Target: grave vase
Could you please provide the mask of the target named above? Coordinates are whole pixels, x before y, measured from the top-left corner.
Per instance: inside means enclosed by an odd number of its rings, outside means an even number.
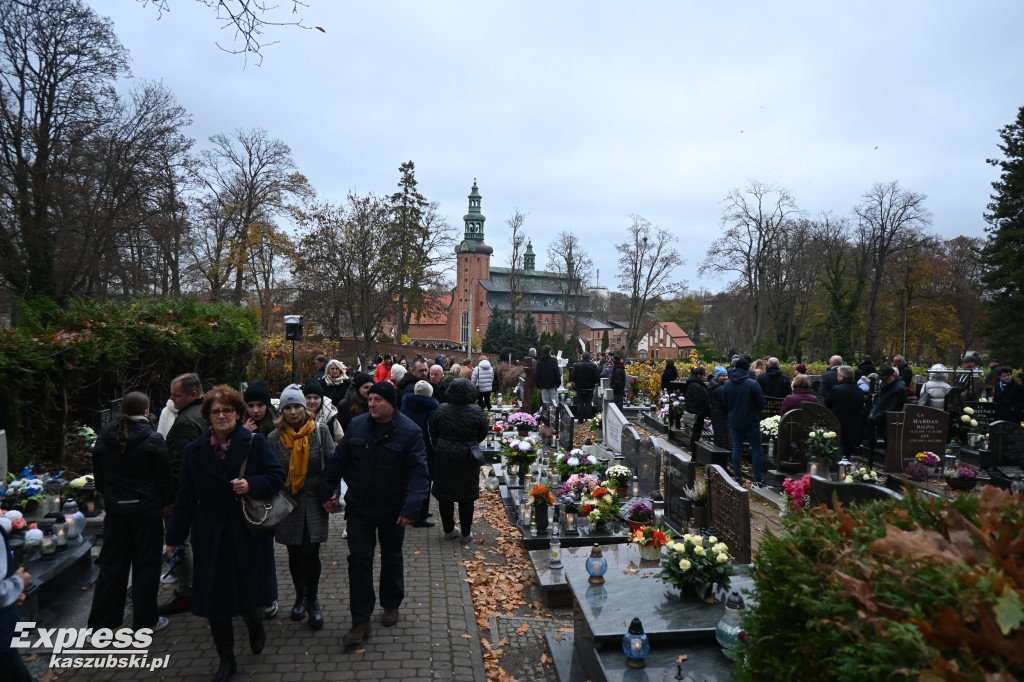
[[[630,532],[633,533],[650,524],[644,522],[631,520],[627,520],[627,522]]]
[[[533,521],[536,527],[538,533],[545,532],[548,527],[548,505],[544,504],[535,504],[532,509],[533,517]]]
[[[704,529],[707,525],[707,507],[705,503],[701,502],[702,503],[693,503],[692,509],[694,524],[698,529]]]
[[[652,543],[647,545],[639,545],[639,551],[641,560],[656,561],[660,560],[661,548],[655,544]]]
[[[517,431],[519,438],[526,438],[530,433],[530,429],[528,428],[518,428]]]

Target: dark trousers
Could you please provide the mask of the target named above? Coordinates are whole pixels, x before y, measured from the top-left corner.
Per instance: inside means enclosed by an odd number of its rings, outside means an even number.
[[[482,409],[487,410],[491,410],[491,391],[485,391],[487,392],[480,391],[478,398],[478,404]]]
[[[15,627],[20,618],[16,604],[12,604],[0,609],[0,680],[15,682],[31,682],[33,678],[27,669],[21,656],[22,651],[29,653],[30,649],[11,648],[11,642],[16,633]],[[0,551],[6,551],[6,546],[0,541]]]
[[[460,531],[463,536],[468,536],[471,531],[472,522],[474,511],[474,501],[473,499],[458,502],[459,518]],[[451,533],[454,529],[454,516],[455,502],[443,500],[438,500],[438,509],[442,524],[442,528],[445,533]]]
[[[348,560],[348,571],[350,591],[350,609],[353,624],[369,621],[373,613],[376,602],[373,572],[373,561],[378,538],[380,542],[381,561],[379,588],[381,606],[385,609],[399,608],[404,597],[404,566],[402,550],[405,527],[397,523],[398,517],[378,522],[364,517],[353,511],[346,511],[349,553]]]
[[[320,543],[312,543],[310,539],[308,528],[304,528],[301,545],[287,545],[288,563],[289,569],[296,591],[296,596],[306,596],[311,599],[316,599],[318,595],[318,585],[321,574]]]
[[[742,448],[745,441],[750,443],[752,452],[752,467],[755,482],[761,482],[763,477],[762,470],[762,454],[760,425],[755,425],[745,429],[731,427],[731,434],[733,443],[732,458],[732,463],[736,480],[742,482],[742,476],[741,466],[742,460]]]
[[[690,445],[690,451],[693,456],[696,457],[697,447],[697,443],[700,439],[702,437],[705,419],[710,416],[708,413],[699,412],[694,415],[694,420],[692,430]]]
[[[132,575],[133,629],[146,628],[156,625],[158,619],[157,602],[161,564],[163,526],[161,513],[157,511],[139,514],[107,513],[104,520],[104,540],[99,559],[100,572],[96,584],[92,606],[87,625],[94,629],[104,628],[119,629],[123,620],[129,571]]]
[[[578,423],[582,423],[587,419],[591,418],[593,411],[592,405],[594,393],[593,389],[587,390],[577,390],[577,405],[574,406]]]

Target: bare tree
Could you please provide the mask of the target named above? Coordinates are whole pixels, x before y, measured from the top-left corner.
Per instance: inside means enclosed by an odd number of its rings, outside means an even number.
[[[748,327],[749,343],[757,343],[764,337],[771,308],[778,305],[785,282],[787,234],[793,220],[800,217],[801,212],[787,189],[750,180],[745,190],[734,188],[728,193],[721,223],[727,231],[710,246],[707,259],[698,271],[702,274],[709,272],[736,272],[748,299],[750,315]]]
[[[883,285],[885,273],[890,261],[904,251],[915,249],[930,239],[922,232],[931,224],[931,217],[924,205],[926,195],[903,190],[895,180],[889,183],[877,183],[863,195],[863,201],[853,209],[859,220],[857,231],[858,248],[862,251],[866,266],[866,294],[864,350],[873,353],[878,351],[878,304]]]
[[[256,55],[258,63],[262,62],[262,49],[277,42],[265,40],[264,33],[266,27],[291,26],[307,29],[311,27],[304,26],[301,19],[294,21],[283,21],[270,18],[271,13],[278,9],[278,5],[269,5],[263,0],[196,0],[215,12],[217,20],[222,22],[222,29],[233,29],[235,43],[241,43],[241,47],[225,47],[218,42],[217,46],[230,54]],[[145,6],[152,5],[156,8],[158,17],[171,10],[171,0],[135,0]],[[298,0],[290,0],[291,14],[297,14],[300,8],[306,8],[307,4]],[[316,29],[326,33],[324,28],[317,26]]]
[[[525,220],[525,214],[514,208],[513,214],[505,221],[511,232],[509,241],[511,249],[508,261],[509,271],[509,317],[514,327],[519,325],[520,304],[524,296],[523,269],[523,260],[524,244],[526,240],[523,230],[523,224]]]
[[[684,282],[673,281],[671,278],[676,268],[685,262],[671,245],[678,239],[666,230],[655,227],[646,218],[632,214],[627,239],[615,247],[620,255],[619,290],[630,297],[626,348],[627,356],[635,350],[637,342],[654,324],[653,313],[660,297],[686,286]]]
[[[561,295],[560,328],[563,334],[568,333],[575,340],[579,333],[579,317],[591,312],[588,296],[586,290],[586,283],[590,280],[593,269],[593,261],[584,249],[580,239],[575,233],[561,231],[548,249],[548,270],[557,274],[555,281]]]
[[[38,0],[32,4],[0,0],[0,197],[0,272],[19,296],[43,295],[61,300],[75,292],[82,260],[73,257],[82,252],[82,233],[64,230],[74,224],[62,224],[54,208],[59,194],[68,192],[62,173],[76,142],[89,138],[105,122],[113,93],[111,83],[128,69],[127,54],[115,35],[112,25],[79,0]]]

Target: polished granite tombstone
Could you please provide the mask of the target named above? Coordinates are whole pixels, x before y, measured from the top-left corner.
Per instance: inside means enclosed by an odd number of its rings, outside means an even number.
[[[595,528],[587,520],[578,522],[579,529],[576,533],[560,533],[562,547],[575,547],[597,543],[604,544],[620,544],[628,541],[628,526],[614,521],[610,522],[602,529]],[[529,527],[524,527],[520,521],[518,512],[527,494],[523,488],[501,486],[502,501],[510,523],[520,531],[523,545],[529,551],[548,548],[550,540],[550,528],[544,531],[538,531],[536,535],[532,535]]]
[[[536,572],[545,605],[550,608],[572,607],[572,594],[567,581],[567,576],[572,573],[582,573],[586,576],[585,563],[595,542],[601,544],[603,556],[607,559],[610,571],[638,571],[643,572],[659,570],[659,560],[640,560],[638,547],[632,543],[605,544],[596,537],[584,537],[585,542],[577,546],[566,546],[563,541],[561,554],[562,568],[554,569],[550,568],[550,548],[536,549],[529,552],[530,558]]]
[[[674,680],[697,682],[730,682],[734,679],[730,672],[731,662],[717,643],[689,643],[684,646],[671,646],[653,645],[646,659],[646,667],[637,669],[628,666],[621,647],[609,646],[599,651],[596,660],[599,670],[596,676],[587,675],[579,658],[575,655],[574,646],[575,636],[571,633],[548,632],[545,637],[555,665],[557,678],[562,682],[592,682],[597,679],[609,682],[670,682]],[[685,660],[680,662],[679,658],[685,655]]]
[[[679,589],[656,579],[657,569],[633,571],[609,568],[603,585],[590,585],[586,571],[574,571],[567,574],[567,581],[574,596],[574,668],[577,663],[587,679],[594,681],[644,679],[626,671],[621,648],[622,637],[632,617],[639,617],[651,642],[651,652],[646,670],[648,680],[661,680],[675,675],[677,657],[686,653],[688,666],[684,672],[692,676],[689,666],[700,667],[702,676],[694,679],[729,680],[731,663],[716,647],[715,629],[725,610],[724,601],[727,590],[717,591],[718,600],[712,604],[691,598],[681,598]],[[731,581],[731,589],[751,591],[754,581],[748,575],[749,565],[739,565]],[[754,599],[745,594],[748,606],[756,605]]]

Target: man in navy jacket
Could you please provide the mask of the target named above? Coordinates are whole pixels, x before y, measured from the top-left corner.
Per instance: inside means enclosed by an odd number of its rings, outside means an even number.
[[[335,505],[329,500],[342,477],[348,485],[345,500],[349,551],[348,566],[352,627],[343,638],[344,645],[359,644],[371,634],[370,620],[375,607],[373,564],[376,541],[379,540],[381,557],[380,602],[383,609],[382,624],[386,627],[397,625],[399,608],[404,597],[404,562],[402,550],[405,527],[416,521],[428,492],[426,456],[422,431],[412,420],[397,411],[397,395],[395,387],[388,381],[380,381],[371,386],[368,396],[368,412],[354,418],[328,461],[318,487],[319,497],[329,513]]]
[[[724,398],[729,419],[733,447],[732,462],[736,480],[742,482],[741,464],[742,460],[742,449],[744,441],[749,442],[751,447],[754,487],[762,487],[762,450],[760,426],[760,415],[765,403],[764,394],[758,382],[748,377],[749,362],[740,358],[728,372],[729,378],[723,389]]]

